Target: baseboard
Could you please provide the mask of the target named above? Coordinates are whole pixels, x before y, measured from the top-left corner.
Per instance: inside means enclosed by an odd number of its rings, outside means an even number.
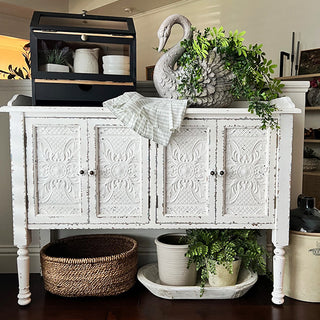
[[[11,245],[0,245],[0,273],[16,273],[17,271],[16,261],[17,255],[17,249],[15,246]],[[30,273],[39,273],[40,271],[40,248],[36,246],[30,246],[29,248],[30,264]]]
[[[0,273],[17,273],[16,259],[17,257],[17,248],[12,245],[0,245]],[[40,273],[40,248],[36,246],[29,246],[30,266],[30,273]],[[138,257],[139,255],[139,263],[138,261],[139,266],[140,266],[157,261],[156,254],[153,248],[139,248]]]
[[[17,248],[12,245],[0,245],[0,273],[16,273],[17,271],[16,263],[17,253]],[[138,250],[138,255],[139,259],[138,263],[139,267],[157,261],[157,255],[154,247],[140,247]],[[40,273],[40,247],[36,246],[29,246],[30,266],[30,273]],[[267,269],[272,272],[272,244],[267,243],[267,250],[269,254],[269,258],[267,260]]]

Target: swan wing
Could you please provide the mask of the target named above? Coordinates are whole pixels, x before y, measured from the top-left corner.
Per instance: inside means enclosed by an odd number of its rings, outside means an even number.
[[[234,77],[233,73],[225,68],[223,59],[215,50],[211,50],[205,59],[201,60],[200,64],[202,68],[202,77],[200,81],[204,90],[200,93],[196,94],[195,102],[198,106],[205,107],[224,107],[230,104],[233,100],[232,96],[230,92],[232,81]]]

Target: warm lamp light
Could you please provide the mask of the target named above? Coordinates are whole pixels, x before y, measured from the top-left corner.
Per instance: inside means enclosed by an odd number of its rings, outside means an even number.
[[[7,71],[10,64],[14,67],[18,67],[22,69],[22,67],[26,67],[26,63],[22,54],[24,45],[28,43],[30,40],[16,38],[0,35],[0,70]],[[0,79],[6,79],[6,76],[3,76],[3,74],[0,74]]]

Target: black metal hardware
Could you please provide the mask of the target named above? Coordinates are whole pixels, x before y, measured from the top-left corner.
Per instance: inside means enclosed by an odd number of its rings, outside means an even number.
[[[220,171],[220,173],[219,173],[221,176],[224,175],[225,172],[224,171]]]
[[[289,57],[290,59],[290,54],[286,52],[282,51],[280,53],[280,71],[279,76],[282,77],[283,75],[284,61],[284,57],[286,57],[288,61]]]
[[[82,176],[84,174],[84,170],[80,170],[79,174],[80,173]]]
[[[90,170],[89,173],[90,175],[94,175],[94,171],[92,170]]]
[[[211,175],[215,175],[215,171],[211,171],[210,174]]]

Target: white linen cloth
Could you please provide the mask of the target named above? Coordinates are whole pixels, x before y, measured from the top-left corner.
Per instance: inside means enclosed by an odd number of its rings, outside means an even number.
[[[155,98],[145,97],[136,92],[126,92],[120,96],[103,102],[103,107],[108,107],[113,114],[127,127],[132,129],[140,135],[162,145],[167,146],[173,132],[177,131],[180,127],[185,114],[187,104],[187,100],[181,100],[162,98]]]

